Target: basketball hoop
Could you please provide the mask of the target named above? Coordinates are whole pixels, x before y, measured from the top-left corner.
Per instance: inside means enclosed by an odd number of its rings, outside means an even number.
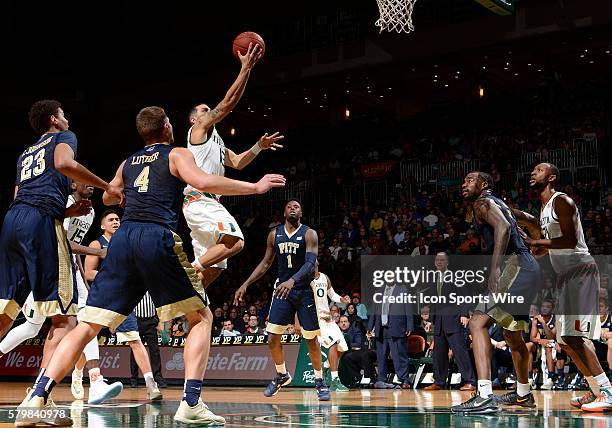
[[[416,0],[377,0],[380,14],[380,18],[375,23],[376,26],[380,28],[380,32],[387,31],[392,32],[392,31],[409,33],[414,31],[414,27],[412,21],[412,13]]]

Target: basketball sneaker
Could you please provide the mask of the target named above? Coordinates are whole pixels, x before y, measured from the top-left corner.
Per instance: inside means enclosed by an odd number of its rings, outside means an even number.
[[[121,382],[116,382],[110,385],[106,383],[106,381],[101,375],[99,378],[91,382],[89,390],[88,404],[99,404],[105,401],[113,398],[117,396],[122,392],[123,386]]]
[[[552,390],[554,384],[553,383],[553,379],[551,378],[546,378],[540,388],[542,390]]]
[[[175,421],[187,424],[218,425],[225,425],[225,418],[218,416],[211,412],[207,406],[200,398],[195,406],[192,407],[188,405],[186,401],[182,400],[176,413],[174,416]]]
[[[43,397],[35,396],[31,396],[32,391],[29,387],[26,391],[26,396],[22,402],[18,407],[16,411],[17,415],[14,422],[15,426],[36,426],[39,424],[44,424],[54,426],[72,426],[73,422],[71,418],[62,416],[63,412],[59,410],[50,398],[45,405]],[[40,417],[44,415],[49,417]]]
[[[606,388],[602,388],[599,396],[593,401],[582,405],[581,409],[585,411],[596,412],[602,412],[612,410],[612,391]]]
[[[579,397],[575,396],[570,399],[570,405],[571,405],[576,408],[580,409],[583,404],[593,403],[592,402],[597,398],[594,393],[590,390],[588,392]]]
[[[330,382],[329,390],[333,392],[348,392],[349,390],[347,387],[342,384],[339,378],[334,378],[336,379],[332,379],[331,384]]]
[[[322,379],[315,379],[315,389],[317,390],[317,394],[319,401],[329,401],[331,397],[330,389],[326,386]]]
[[[84,397],[84,390],[82,381],[83,379],[83,371],[77,371],[75,368],[72,373],[71,384],[71,392],[75,400],[82,400]]]
[[[501,410],[494,400],[492,395],[486,398],[482,398],[477,392],[471,398],[461,404],[457,405],[451,407],[451,412],[456,413],[478,413],[482,414],[499,412]]]
[[[288,385],[292,380],[291,374],[287,373],[283,374],[277,373],[276,377],[272,381],[264,390],[264,396],[271,397],[277,394],[280,389],[284,386]]]
[[[157,401],[162,400],[163,397],[156,382],[154,380],[148,382],[147,385],[148,392],[148,396],[151,401]]]
[[[499,395],[494,395],[493,400],[497,405],[512,406],[518,406],[530,408],[535,408],[536,406],[535,400],[533,395],[534,394],[530,393],[526,396],[522,397],[517,394],[516,391],[513,391],[508,393]]]

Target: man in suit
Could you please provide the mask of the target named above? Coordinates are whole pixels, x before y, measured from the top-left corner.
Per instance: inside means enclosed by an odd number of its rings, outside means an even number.
[[[376,378],[375,363],[377,357],[375,352],[364,347],[362,332],[357,328],[351,325],[348,317],[344,315],[340,317],[338,324],[345,337],[350,344],[350,350],[344,353],[341,361],[346,367],[353,382],[361,380],[360,374],[363,369],[364,374],[363,377],[373,380]]]
[[[414,327],[411,305],[407,303],[396,303],[391,301],[396,299],[401,295],[410,293],[404,286],[393,284],[387,284],[382,293],[374,313],[369,318],[367,337],[376,339],[376,347],[378,367],[378,380],[374,386],[381,389],[392,389],[396,387],[386,382],[387,375],[386,366],[386,355],[390,351],[395,371],[402,384],[402,389],[409,389],[408,344],[407,339]]]
[[[464,384],[459,390],[466,391],[474,391],[476,381],[472,362],[469,353],[466,327],[469,321],[469,316],[467,312],[463,313],[455,304],[445,303],[431,303],[430,308],[430,317],[431,321],[425,324],[426,331],[431,331],[432,323],[434,334],[433,365],[435,382],[424,389],[429,390],[439,390],[444,387],[449,375],[449,347],[453,352],[454,358],[462,377]],[[453,284],[438,280],[435,284],[431,284],[424,292],[431,296],[448,296],[452,291],[460,295],[460,289]],[[444,252],[438,252],[435,257],[435,265],[437,270],[443,273],[448,270],[449,262],[448,255]]]

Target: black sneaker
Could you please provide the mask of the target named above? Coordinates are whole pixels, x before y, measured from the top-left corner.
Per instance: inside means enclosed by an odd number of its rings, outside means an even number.
[[[482,414],[499,412],[501,410],[494,400],[492,395],[486,398],[482,398],[477,392],[468,400],[463,403],[451,407],[451,412],[456,413],[477,413]]]
[[[518,406],[530,408],[535,408],[536,406],[535,400],[533,394],[529,393],[527,396],[521,397],[514,391],[508,393],[499,395],[495,395],[493,399],[497,405],[512,406]]]

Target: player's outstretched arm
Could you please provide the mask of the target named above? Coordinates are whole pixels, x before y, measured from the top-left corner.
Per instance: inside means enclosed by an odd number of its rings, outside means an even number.
[[[111,181],[110,186],[117,191],[112,193],[105,191],[102,198],[105,205],[118,205],[122,204],[124,196],[123,194],[124,186],[122,173],[125,162],[124,160],[119,167],[114,177]]]
[[[119,196],[117,189],[94,174],[74,159],[74,150],[66,143],[60,143],[55,147],[54,158],[54,166],[59,172],[75,181],[102,189],[110,194],[120,197]]]
[[[245,55],[238,53],[241,64],[241,69],[236,79],[230,87],[222,101],[215,107],[211,110],[197,116],[196,121],[192,129],[190,142],[193,144],[201,144],[209,129],[224,118],[235,108],[242,96],[249,78],[251,70],[256,63],[261,57],[261,51],[259,45],[250,44],[248,49]]]
[[[285,137],[278,132],[276,132],[271,135],[265,134],[256,142],[254,146],[238,155],[231,150],[226,148],[225,165],[235,169],[241,170],[251,163],[260,152],[260,151],[269,149],[273,151],[284,147],[276,142],[284,138]]]
[[[538,219],[534,216],[528,213],[518,209],[512,208],[512,211],[518,223],[521,225],[528,227],[532,225],[537,226],[539,229],[540,224]]]
[[[85,263],[84,267],[85,273],[85,277],[88,281],[93,282],[98,272],[98,268],[100,263],[98,256],[92,255],[87,255],[85,259]],[[89,247],[93,250],[101,250],[101,245],[96,239],[89,244]]]
[[[553,201],[554,209],[558,216],[562,236],[550,239],[540,239],[528,241],[529,245],[539,247],[553,249],[572,249],[576,247],[577,241],[576,231],[578,230],[578,219],[576,206],[573,200],[565,195],[561,195]]]
[[[94,256],[104,258],[106,255],[106,249],[98,248],[87,246],[81,245],[71,241],[69,241],[70,247],[73,254],[77,254]]]
[[[274,243],[275,235],[275,229],[272,229],[267,238],[267,245],[265,254],[263,258],[248,278],[235,293],[233,305],[237,306],[241,300],[242,301],[248,287],[264,275],[270,267],[275,257]]]
[[[221,176],[207,174],[197,167],[192,153],[187,148],[174,148],[170,154],[170,171],[175,176],[196,189],[207,192],[229,196],[237,195],[263,194],[275,187],[284,187],[285,183],[285,179],[282,175],[274,174],[267,174],[258,183],[250,183],[231,179]]]

